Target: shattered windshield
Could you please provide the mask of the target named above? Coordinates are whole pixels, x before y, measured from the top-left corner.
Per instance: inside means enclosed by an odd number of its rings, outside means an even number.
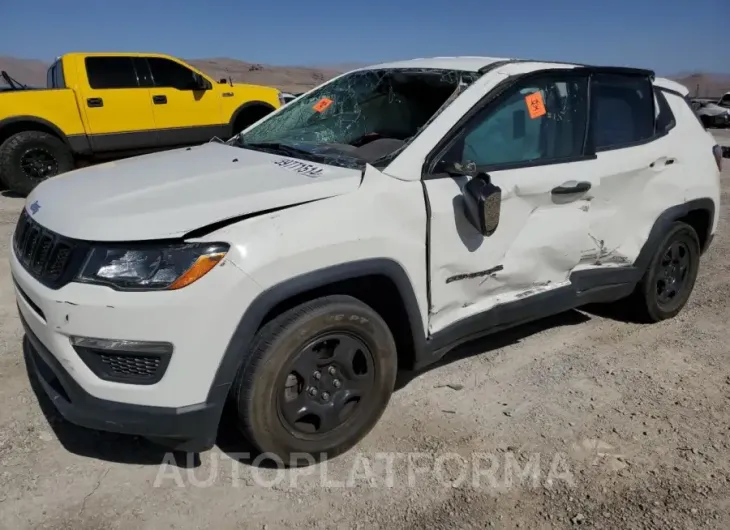
[[[278,113],[247,132],[233,139],[232,144],[245,148],[282,153],[295,157],[348,167],[361,167],[366,163],[373,163],[401,150],[454,96],[480,76],[474,72],[433,69],[380,69],[356,71],[342,76],[291,102]]]

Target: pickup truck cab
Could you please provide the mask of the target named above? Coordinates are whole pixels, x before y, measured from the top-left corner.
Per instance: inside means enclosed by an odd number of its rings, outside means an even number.
[[[12,190],[25,195],[42,180],[72,169],[79,160],[94,160],[203,143],[214,137],[226,139],[282,105],[281,93],[275,88],[213,80],[208,76],[181,60],[162,54],[89,53],[70,53],[59,58],[48,68],[46,90],[9,89],[0,92],[0,179]]]
[[[463,342],[515,325],[591,303],[618,303],[629,315],[650,323],[672,318],[682,310],[693,289],[701,259],[718,227],[721,161],[719,150],[688,104],[684,87],[645,70],[509,59],[441,57],[377,65],[344,74],[297,98],[225,143],[215,142],[81,169],[44,182],[31,193],[14,232],[10,263],[25,339],[26,361],[65,418],[86,427],[141,435],[195,452],[213,446],[224,403],[231,402],[240,431],[261,451],[290,464],[295,455],[323,459],[349,449],[375,425],[393,393],[397,370],[423,369]]]

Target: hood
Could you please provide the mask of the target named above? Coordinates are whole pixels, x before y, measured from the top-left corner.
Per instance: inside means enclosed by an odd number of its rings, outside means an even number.
[[[192,230],[235,217],[275,208],[336,196],[356,190],[361,183],[361,171],[331,166],[240,148],[219,143],[208,143],[200,146],[157,153],[103,164],[69,172],[43,182],[28,196],[26,207],[37,221],[51,230],[71,238],[96,241],[133,241],[181,237]]]

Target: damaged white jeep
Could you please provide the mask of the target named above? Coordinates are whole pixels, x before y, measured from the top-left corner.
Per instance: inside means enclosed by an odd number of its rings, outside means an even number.
[[[368,67],[333,79],[264,118],[228,142],[164,152],[77,170],[44,182],[30,194],[15,231],[10,259],[25,337],[25,361],[61,414],[73,423],[97,429],[141,435],[192,452],[212,447],[226,402],[242,432],[257,449],[290,465],[291,454],[323,459],[350,449],[375,425],[390,399],[398,369],[421,369],[464,342],[507,327],[591,303],[632,300],[626,305],[649,322],[674,317],[687,301],[718,222],[721,154],[686,102],[687,89],[644,70],[471,57],[425,59]]]

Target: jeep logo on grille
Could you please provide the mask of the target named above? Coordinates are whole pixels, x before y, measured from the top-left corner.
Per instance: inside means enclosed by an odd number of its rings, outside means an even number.
[[[32,215],[34,215],[39,211],[41,207],[38,201],[34,201],[31,205],[30,203],[29,209]]]

